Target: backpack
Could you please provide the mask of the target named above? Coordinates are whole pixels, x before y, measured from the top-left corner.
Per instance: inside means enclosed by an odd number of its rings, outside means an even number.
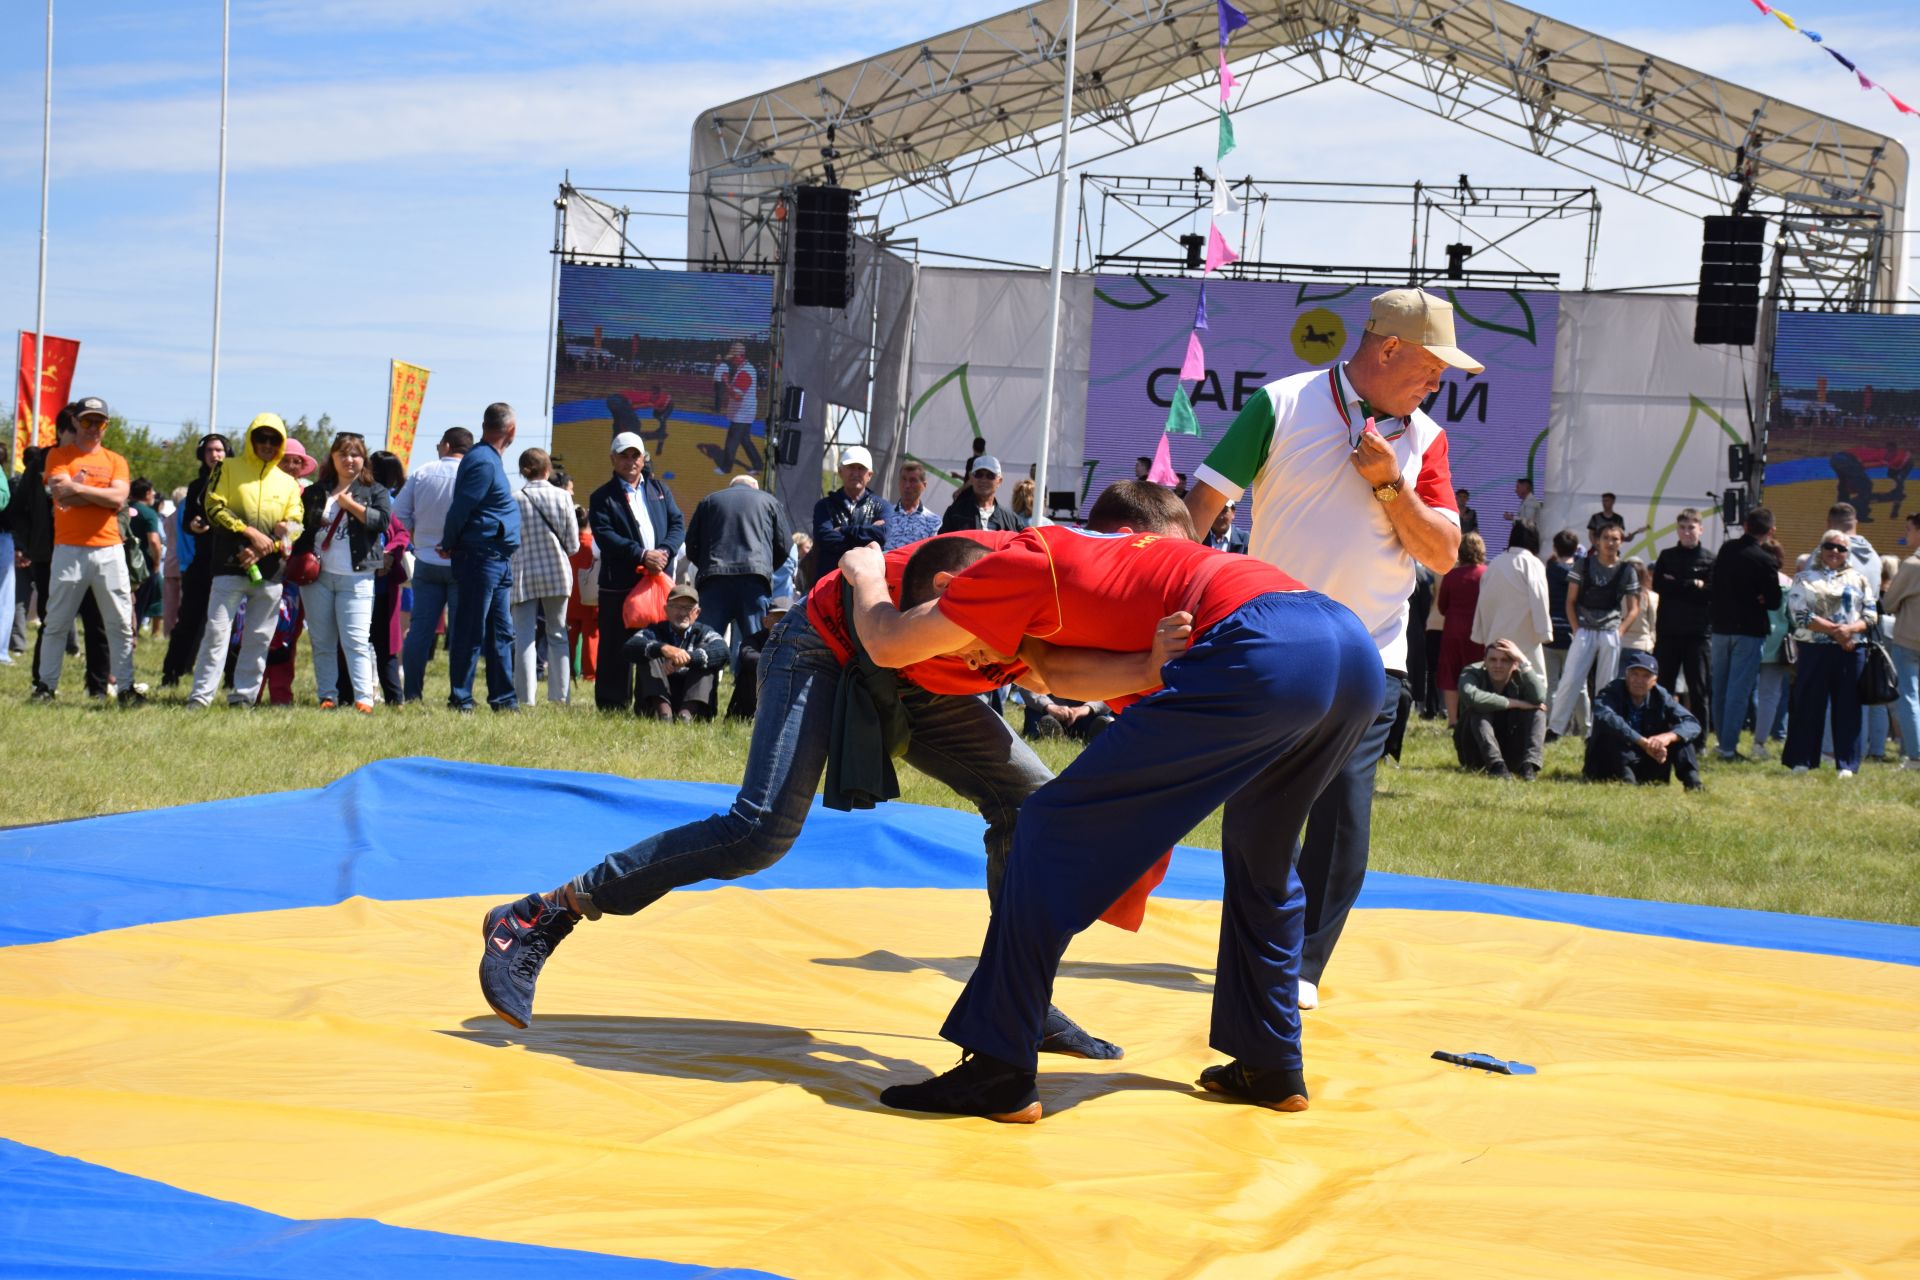
[[[139,589],[152,575],[152,570],[147,560],[145,547],[133,531],[132,518],[128,509],[124,508],[118,513],[119,531],[121,535],[123,552],[127,563],[130,589]]]

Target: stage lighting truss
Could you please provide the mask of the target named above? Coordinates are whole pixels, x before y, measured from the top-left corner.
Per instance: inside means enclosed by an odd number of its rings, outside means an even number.
[[[1788,295],[1859,307],[1877,305],[1896,293],[1908,156],[1895,140],[1708,75],[1501,0],[1286,0],[1247,6],[1252,21],[1233,36],[1236,111],[1343,78],[1689,215],[1723,213],[1759,193],[1785,206],[1778,243]],[[693,130],[688,257],[762,256],[780,190],[823,177],[819,152],[829,126],[836,130],[838,180],[863,191],[863,211],[880,234],[1051,175],[1057,162],[1066,0],[1049,0],[703,112]],[[1080,167],[1215,119],[1217,30],[1214,0],[1085,0],[1078,40],[1074,158]]]

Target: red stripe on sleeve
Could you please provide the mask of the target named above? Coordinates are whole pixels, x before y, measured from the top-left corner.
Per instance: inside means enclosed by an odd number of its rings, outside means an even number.
[[[1444,432],[1440,430],[1424,452],[1415,491],[1424,504],[1431,508],[1459,514],[1451,476],[1447,438]]]

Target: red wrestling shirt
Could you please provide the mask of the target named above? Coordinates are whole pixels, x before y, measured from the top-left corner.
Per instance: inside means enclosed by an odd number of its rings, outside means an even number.
[[[1065,526],[1047,526],[1015,534],[1008,543],[955,577],[938,603],[942,614],[999,652],[1014,653],[1025,635],[1059,646],[1125,652],[1151,649],[1157,622],[1182,609],[1194,613],[1194,639],[1246,602],[1264,593],[1304,591],[1303,585],[1262,560],[1249,556],[1224,554],[1182,537],[1130,533],[1102,534]],[[1198,581],[1203,564],[1210,574]]]
[[[960,658],[940,656],[900,669],[898,674],[912,684],[935,694],[972,695],[1000,688],[1026,671],[1024,664],[989,665],[970,670]],[[805,605],[809,621],[842,664],[852,661],[853,647],[845,611],[841,574],[836,568],[810,591]],[[898,608],[905,566],[924,542],[914,543],[885,554],[888,597]],[[963,531],[939,536],[967,538],[995,551],[1018,537],[1017,533],[1002,531]],[[1014,653],[1017,645],[1001,652]]]

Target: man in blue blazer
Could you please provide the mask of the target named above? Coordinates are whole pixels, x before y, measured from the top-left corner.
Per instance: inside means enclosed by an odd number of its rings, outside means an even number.
[[[636,710],[632,663],[623,657],[623,647],[631,632],[622,622],[623,601],[645,572],[667,572],[684,539],[685,520],[671,492],[648,470],[643,442],[635,432],[621,432],[614,437],[611,448],[612,478],[589,496],[589,523],[601,560],[599,587],[599,661],[594,700],[599,709]]]

